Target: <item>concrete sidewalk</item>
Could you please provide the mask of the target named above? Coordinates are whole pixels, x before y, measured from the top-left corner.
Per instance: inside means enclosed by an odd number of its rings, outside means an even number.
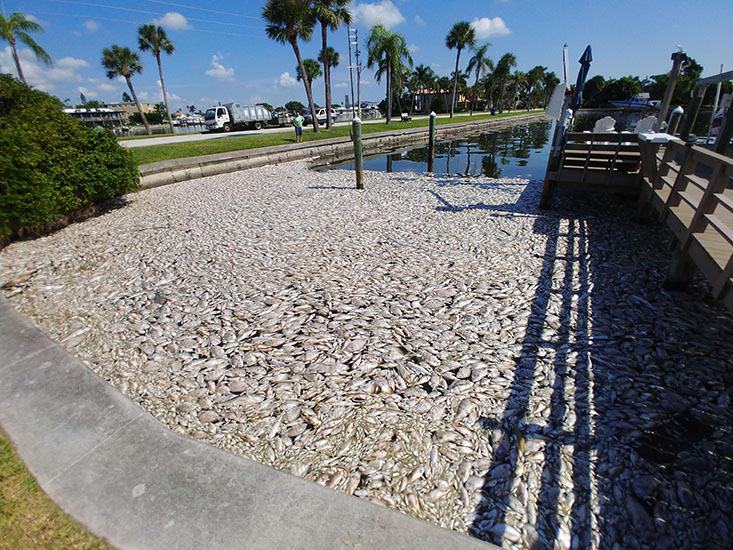
[[[332,549],[336,548],[381,549],[491,549],[496,547],[240,457],[174,433],[112,387],[23,318],[0,295],[0,423],[40,486],[62,509],[95,534],[120,549]]]

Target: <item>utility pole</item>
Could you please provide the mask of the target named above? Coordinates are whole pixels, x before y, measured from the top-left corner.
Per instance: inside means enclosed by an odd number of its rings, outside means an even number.
[[[354,91],[353,72],[352,55],[351,51],[352,41],[352,31],[355,31],[356,29],[347,28],[348,43],[349,51],[349,68],[351,87],[351,93],[352,115],[352,120],[356,115],[354,108]]]
[[[361,118],[360,84],[360,77],[362,68],[360,62],[360,52],[358,44],[358,29],[353,28],[349,28],[349,66],[351,78],[352,103],[354,103],[353,75],[351,72],[354,67],[357,73],[357,91],[356,106],[358,117]],[[351,46],[355,45],[355,53],[356,65],[352,65],[351,54]]]

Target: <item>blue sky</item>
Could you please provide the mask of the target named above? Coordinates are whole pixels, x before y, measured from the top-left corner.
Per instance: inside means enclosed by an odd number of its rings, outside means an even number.
[[[266,38],[261,13],[265,0],[198,2],[191,0],[85,0],[0,0],[6,16],[17,10],[39,22],[46,31],[33,37],[56,61],[51,69],[37,63],[29,50],[21,47],[21,60],[29,84],[77,104],[80,94],[106,102],[119,101],[126,88],[124,81],[108,80],[100,63],[102,49],[113,44],[136,48],[138,25],[154,22],[164,27],[178,51],[163,58],[163,68],[172,110],[192,104],[202,109],[219,102],[238,101],[244,103],[263,101],[278,106],[292,99],[306,103],[303,84],[294,80],[296,61],[291,48]],[[733,16],[733,0],[660,1],[656,2],[585,0],[356,0],[351,7],[363,52],[370,27],[378,21],[407,39],[415,64],[430,65],[440,76],[448,76],[455,66],[455,51],[445,47],[445,37],[456,22],[464,20],[474,24],[480,43],[491,42],[489,54],[495,61],[508,51],[516,55],[519,70],[526,71],[538,64],[561,74],[563,43],[569,44],[571,82],[575,80],[580,56],[588,43],[593,47],[593,63],[588,77],[598,74],[615,78],[626,75],[646,76],[670,71],[670,56],[679,44],[704,67],[704,77],[718,72],[721,64],[727,64],[724,70],[733,70],[733,33],[729,32]],[[329,34],[329,42],[341,55],[341,64],[332,73],[333,100],[342,104],[349,89],[347,30],[343,28]],[[140,52],[144,71],[132,79],[141,100],[157,103],[162,98],[155,61],[150,53]],[[375,83],[373,71],[365,69],[362,74],[362,100],[380,101],[384,95],[384,83]],[[8,44],[0,43],[0,71],[16,74]],[[320,47],[320,30],[316,31],[311,42],[300,45],[304,57],[316,58]],[[325,104],[322,78],[314,83],[315,102]],[[461,67],[465,69],[470,53],[461,54]]]

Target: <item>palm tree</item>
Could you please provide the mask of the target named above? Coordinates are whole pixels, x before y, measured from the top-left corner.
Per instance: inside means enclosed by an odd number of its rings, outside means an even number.
[[[475,107],[479,79],[482,73],[488,70],[493,70],[493,62],[486,55],[489,46],[491,46],[491,43],[486,43],[479,47],[474,49],[474,56],[469,61],[467,69],[469,73],[474,69],[476,75],[470,113],[472,114]]]
[[[495,73],[500,78],[499,93],[499,112],[503,112],[503,101],[505,82],[511,70],[511,68],[516,66],[516,57],[511,53],[505,53],[500,59],[496,66]]]
[[[52,65],[52,61],[50,56],[26,33],[31,32],[43,32],[43,28],[36,22],[26,19],[22,13],[16,12],[9,17],[0,14],[0,38],[10,43],[12,49],[14,62],[19,76],[23,83],[27,85],[21,66],[16,47],[17,40],[19,40],[30,48],[38,59],[47,65]]]
[[[544,74],[547,68],[539,65],[532,68],[527,74],[528,95],[527,110],[531,110],[534,106],[534,98],[538,89],[538,86],[541,81]]]
[[[322,64],[326,62],[328,63],[329,69],[338,66],[340,62],[340,55],[334,48],[329,46],[326,50],[326,55],[323,50],[320,51],[318,57],[318,62]]]
[[[305,71],[305,75],[308,81],[308,85],[312,87],[312,83],[314,79],[323,75],[321,68],[317,60],[312,59],[308,58],[303,60],[303,64]],[[296,77],[299,81],[303,79],[303,73],[302,75],[299,65],[296,69]]]
[[[454,114],[454,110],[459,71],[458,67],[461,50],[468,46],[473,46],[475,43],[475,33],[473,28],[467,21],[462,21],[455,24],[449,33],[446,37],[446,46],[450,49],[457,48],[456,62],[454,75],[452,100],[450,110],[450,119]]]
[[[140,114],[148,135],[151,135],[151,130],[142,108],[132,85],[131,78],[133,74],[142,72],[142,67],[139,62],[139,56],[126,47],[122,47],[114,45],[109,48],[103,48],[102,64],[107,70],[107,78],[113,79],[120,75],[124,77]]]
[[[313,30],[314,20],[309,0],[268,0],[266,5],[263,9],[263,17],[267,23],[266,32],[268,37],[282,44],[289,43],[293,49],[301,74],[307,74],[304,67],[298,44],[298,37],[309,42]],[[305,89],[313,121],[314,133],[320,132],[312,93],[312,89],[307,79],[303,79]]]
[[[554,89],[560,81],[554,72],[550,71],[551,72],[547,72],[543,75],[542,82],[544,89],[544,106],[546,107],[549,101],[551,95]]]
[[[512,96],[513,103],[512,110],[516,110],[518,101],[521,94],[520,89],[527,86],[527,76],[525,72],[519,71],[515,71],[507,83],[507,88],[511,87],[513,91]]]
[[[413,62],[404,37],[396,33],[390,32],[381,23],[372,27],[367,41],[368,55],[367,66],[371,68],[376,65],[377,69],[375,75],[377,82],[381,82],[382,75],[386,75],[387,103],[386,114],[386,123],[391,124],[392,89],[393,90],[392,78],[393,74],[402,74],[406,68],[403,59],[411,66]]]
[[[174,133],[172,117],[169,107],[168,100],[162,70],[160,55],[164,52],[169,55],[175,51],[175,47],[169,39],[164,29],[158,26],[147,24],[138,27],[138,37],[139,49],[142,51],[151,51],[157,61],[163,96],[165,107],[168,114],[168,120],[171,133]]]
[[[437,77],[436,73],[434,72],[432,68],[423,65],[419,65],[415,67],[413,74],[417,80],[421,89],[433,91]],[[423,106],[424,109],[429,112],[429,103],[427,106]],[[423,94],[428,96],[429,100],[432,96],[432,94]]]
[[[331,58],[331,53],[335,51],[327,46],[327,33],[328,29],[335,30],[339,28],[341,24],[349,25],[352,21],[352,16],[345,6],[351,3],[352,0],[315,0],[313,4],[313,12],[316,19],[321,23],[322,39],[322,47],[319,59],[323,65],[323,72],[325,84],[325,92],[327,119],[327,128],[332,129],[331,101],[330,68],[337,65],[338,61],[334,64]]]

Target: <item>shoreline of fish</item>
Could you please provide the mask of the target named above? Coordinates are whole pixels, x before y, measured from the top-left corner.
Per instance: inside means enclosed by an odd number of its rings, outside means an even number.
[[[632,223],[629,205],[620,200],[560,196],[555,211],[537,210],[542,183],[513,178],[441,178],[423,174],[365,173],[365,191],[354,191],[351,171],[311,172],[302,161],[185,182],[132,195],[127,206],[35,241],[14,243],[0,253],[0,278],[5,281],[33,271],[32,277],[5,291],[12,304],[70,352],[173,430],[280,469],[458,531],[513,548],[696,548],[731,539],[732,459],[730,396],[732,383],[733,317],[707,298],[705,283],[697,279],[688,293],[671,294],[660,289],[669,260],[664,228]],[[706,426],[705,437],[658,458],[646,447],[667,445],[670,420]],[[695,518],[708,517],[706,530]]]

